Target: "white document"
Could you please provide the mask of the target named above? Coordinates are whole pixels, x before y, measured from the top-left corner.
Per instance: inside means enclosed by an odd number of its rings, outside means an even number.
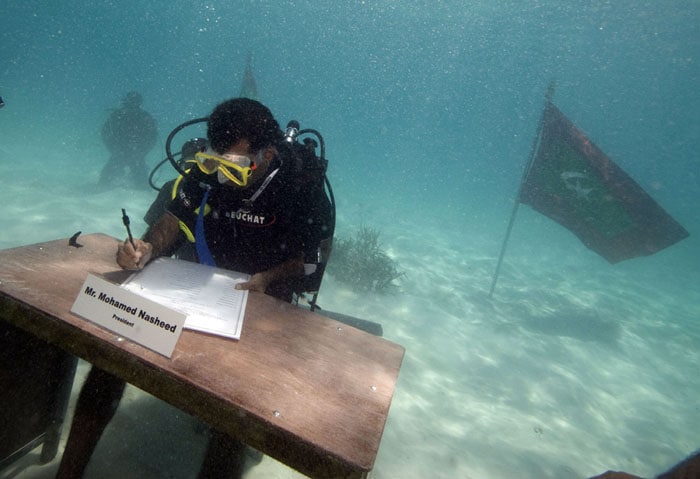
[[[186,314],[185,328],[223,336],[239,340],[241,332],[248,295],[248,290],[236,290],[235,285],[249,280],[250,276],[246,274],[186,261],[178,260],[172,258],[160,257],[149,263],[144,269],[133,275],[121,286],[125,289]]]

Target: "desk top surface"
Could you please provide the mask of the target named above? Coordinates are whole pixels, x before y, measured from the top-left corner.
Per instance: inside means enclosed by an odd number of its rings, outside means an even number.
[[[170,360],[71,313],[70,309],[88,273],[97,274],[115,282],[121,282],[127,275],[115,262],[118,240],[100,233],[79,237],[80,248],[69,246],[67,240],[59,240],[0,251],[0,317],[108,371],[230,434],[308,475],[320,477],[361,477],[373,467],[404,353],[401,346],[260,293],[250,293],[240,342],[184,329]]]

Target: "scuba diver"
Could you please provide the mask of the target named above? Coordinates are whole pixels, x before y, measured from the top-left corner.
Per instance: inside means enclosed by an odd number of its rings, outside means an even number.
[[[147,170],[145,160],[146,155],[155,145],[157,137],[157,127],[156,122],[150,114],[141,108],[143,100],[139,92],[131,91],[122,99],[122,106],[112,112],[103,126],[101,133],[102,140],[111,154],[101,172],[98,187],[112,187],[121,184],[126,170],[128,170],[129,184],[136,188],[142,188],[146,187]]]
[[[250,274],[250,281],[238,284],[238,288],[262,292],[292,303],[296,293],[317,292],[330,249],[335,223],[334,201],[325,175],[326,165],[322,137],[314,130],[299,130],[298,122],[291,122],[283,133],[269,109],[257,101],[245,98],[237,98],[220,103],[208,117],[185,122],[170,133],[166,143],[167,158],[181,175],[167,188],[161,188],[172,197],[141,239],[127,240],[118,246],[117,262],[123,269],[140,270],[153,258],[172,254],[182,243],[193,243],[197,262]],[[125,381],[93,366],[87,376],[77,402],[69,435],[57,475],[58,479],[81,477],[102,434],[115,412],[124,390]],[[212,427],[208,446],[198,478],[242,477],[247,448],[238,441]],[[207,142],[198,140],[189,143],[178,164],[170,148],[171,140],[182,128],[203,121],[207,121]],[[302,144],[296,139],[307,131],[317,135],[321,145],[321,157],[315,155],[317,143],[307,137]],[[325,187],[329,188],[330,200],[326,193]]]
[[[293,197],[305,194],[310,200],[303,214],[315,233],[316,238],[305,237],[305,243],[312,246],[307,254],[313,264],[305,264],[305,268],[310,271],[287,295],[287,300],[305,298],[312,310],[317,308],[316,301],[327,261],[330,255],[335,224],[335,202],[331,185],[326,176],[327,162],[325,155],[325,144],[320,133],[313,129],[300,129],[299,123],[293,119],[274,145],[276,168],[260,187],[260,193],[244,193],[251,198],[243,198],[244,204],[235,215],[239,219],[248,217],[241,212],[249,210],[255,200],[264,190],[277,174],[281,173],[286,186],[294,189]],[[242,166],[218,154],[210,142],[212,133],[211,125],[208,130],[209,140],[204,138],[193,138],[184,143],[181,151],[173,154],[171,147],[174,137],[186,127],[203,122],[211,123],[211,117],[187,121],[175,128],[168,136],[165,146],[167,157],[154,167],[149,176],[149,184],[159,192],[143,219],[151,228],[174,200],[183,198],[188,185],[197,184],[199,189],[204,184],[216,180],[218,184],[209,188],[205,193],[218,188],[219,184],[234,184],[244,191],[248,189],[248,176],[253,183],[259,174],[260,158]],[[204,217],[191,217],[189,222],[180,221],[181,234],[163,254],[187,260],[202,262],[207,253],[198,249],[206,241],[198,241],[196,234],[197,222],[202,222],[205,228],[210,218],[207,210]],[[159,187],[154,184],[153,178],[160,167],[168,161],[180,175]],[[238,98],[230,101],[246,105],[262,105],[257,101],[246,98]],[[244,239],[240,231],[230,231],[240,242]],[[254,230],[265,230],[265,224],[253,224]],[[247,272],[239,267],[222,266],[216,261],[217,266]],[[189,202],[198,204],[203,199],[199,196]],[[276,218],[280,215],[268,215],[268,219]],[[320,157],[315,154],[320,145]],[[289,201],[286,205],[289,209],[293,205]],[[263,221],[259,214],[256,221]],[[312,297],[306,298],[305,293],[309,293]],[[281,196],[278,191],[272,195]],[[207,179],[198,177],[203,174]]]

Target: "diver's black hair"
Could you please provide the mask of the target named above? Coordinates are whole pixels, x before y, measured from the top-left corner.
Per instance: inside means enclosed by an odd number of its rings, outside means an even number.
[[[207,135],[213,150],[221,155],[242,139],[249,140],[252,152],[256,152],[265,147],[277,143],[281,138],[283,134],[277,122],[268,108],[258,101],[246,98],[235,98],[217,105],[209,117]]]

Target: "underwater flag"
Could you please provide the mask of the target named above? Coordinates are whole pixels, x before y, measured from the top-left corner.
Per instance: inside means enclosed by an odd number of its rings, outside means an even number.
[[[583,133],[551,102],[547,101],[541,123],[537,149],[526,173],[520,190],[519,201],[556,221],[574,233],[586,246],[613,264],[626,259],[653,254],[687,237],[689,233],[678,223],[650,196]]]

